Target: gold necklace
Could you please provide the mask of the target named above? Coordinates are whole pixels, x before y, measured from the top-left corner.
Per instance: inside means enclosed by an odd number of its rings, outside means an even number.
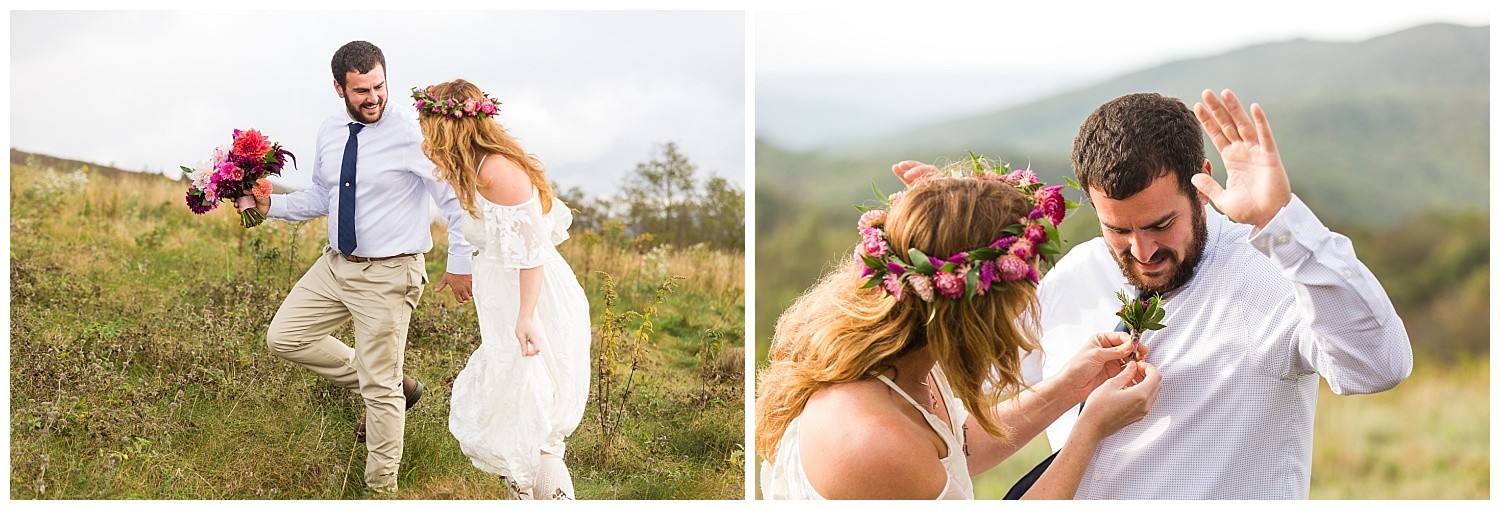
[[[925,381],[921,384],[928,389],[931,409],[932,414],[936,414],[938,409],[938,395],[934,388],[936,386],[929,386],[928,382]],[[932,377],[929,373],[929,381]]]

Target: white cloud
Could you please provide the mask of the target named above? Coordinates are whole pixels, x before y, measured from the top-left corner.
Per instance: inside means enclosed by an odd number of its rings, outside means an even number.
[[[690,159],[724,164],[723,175],[744,182],[744,21],[739,12],[565,11],[412,11],[11,11],[11,145],[19,149],[135,169],[175,172],[178,165],[190,165],[227,141],[233,128],[258,128],[309,162],[317,124],[343,108],[333,89],[328,59],[342,43],[362,38],[381,46],[387,58],[391,108],[411,107],[407,89],[463,77],[504,102],[500,119],[545,161],[576,170],[553,176],[565,186],[579,186],[592,194],[605,194],[636,162],[619,160],[619,153],[646,157],[651,143],[687,138],[681,133],[703,134],[701,141],[683,146]],[[295,185],[310,183],[311,164],[287,172],[285,182]]]

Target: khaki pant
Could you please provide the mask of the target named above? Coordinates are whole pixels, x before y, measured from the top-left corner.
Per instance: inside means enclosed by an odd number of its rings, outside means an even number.
[[[368,453],[365,474],[366,485],[377,491],[395,491],[398,466],[403,453],[405,402],[402,384],[404,353],[409,321],[427,281],[423,254],[363,263],[350,262],[328,247],[323,254],[290,292],[267,329],[267,344],[272,353],[308,368],[338,386],[359,392],[365,403]],[[354,348],[329,335],[352,318],[354,326]]]

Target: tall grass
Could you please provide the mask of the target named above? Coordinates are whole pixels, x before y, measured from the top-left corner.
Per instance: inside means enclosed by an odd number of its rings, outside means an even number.
[[[186,185],[143,175],[120,175],[11,165],[11,499],[284,499],[343,499],[372,497],[363,487],[364,445],[353,442],[352,428],[363,407],[357,397],[266,351],[263,334],[278,305],[326,243],[326,222],[271,222],[245,230],[227,208],[196,217],[182,203]],[[619,430],[606,437],[598,427],[599,400],[591,400],[581,428],[569,439],[569,462],[580,499],[737,498],[743,494],[743,365],[724,362],[743,359],[743,274],[743,256],[693,247],[640,254],[627,242],[584,233],[561,246],[589,296],[596,329],[604,312],[637,316],[617,326],[634,330],[664,282],[681,277],[657,303],[650,333],[638,339],[642,354],[631,396],[614,404],[621,417]],[[504,482],[471,466],[447,431],[448,387],[480,340],[474,308],[428,289],[411,320],[405,368],[428,385],[428,395],[408,414],[400,499],[493,499],[510,497]],[[442,229],[437,226],[439,244],[426,258],[434,281],[443,268]],[[606,305],[604,279],[610,278],[616,298]],[[352,342],[348,325],[335,335]]]

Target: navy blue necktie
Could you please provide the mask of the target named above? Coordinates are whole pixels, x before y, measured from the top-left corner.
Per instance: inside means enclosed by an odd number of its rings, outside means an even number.
[[[341,169],[338,220],[338,250],[345,255],[352,255],[357,246],[354,221],[355,207],[356,164],[358,148],[357,134],[365,125],[351,122],[348,126],[350,131],[349,137],[344,150]]]

